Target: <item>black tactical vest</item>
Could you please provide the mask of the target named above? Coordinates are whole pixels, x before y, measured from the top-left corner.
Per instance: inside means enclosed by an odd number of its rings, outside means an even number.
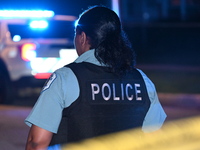
[[[85,63],[73,63],[65,67],[70,67],[78,79],[80,90],[80,94],[77,100],[68,107],[63,110],[63,114],[61,122],[57,134],[54,134],[50,145],[61,144],[71,142],[76,142],[84,139],[115,132],[142,126],[145,117],[150,105],[150,101],[148,96],[146,87],[143,79],[139,71],[135,69],[122,78],[120,78],[112,73],[109,72],[107,67],[103,67],[99,66],[89,63],[83,62]]]

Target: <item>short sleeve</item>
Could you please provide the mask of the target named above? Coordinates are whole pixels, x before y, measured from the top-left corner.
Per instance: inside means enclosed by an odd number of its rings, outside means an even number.
[[[156,89],[154,85],[150,79],[140,70],[138,69],[143,77],[144,80],[147,88],[148,95],[150,99],[151,102],[150,107],[147,113],[143,122],[142,130],[145,132],[152,132],[157,130],[160,129],[164,122],[166,118],[166,114],[163,109],[159,101],[157,94]]]
[[[28,116],[25,120],[25,123],[30,126],[33,124],[49,131],[55,133],[57,132],[61,119],[62,115],[62,110],[66,107],[70,105],[73,101],[75,101],[78,96],[79,92],[78,85],[76,78],[70,68],[63,67],[63,68],[58,70],[52,74],[52,75],[46,83],[37,101],[32,110]],[[73,89],[76,88],[76,90]]]

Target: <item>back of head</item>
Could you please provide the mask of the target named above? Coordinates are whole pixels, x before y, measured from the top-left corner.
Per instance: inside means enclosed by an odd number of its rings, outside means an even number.
[[[117,74],[123,74],[127,71],[132,69],[134,66],[135,59],[135,55],[130,43],[126,37],[122,29],[121,23],[119,18],[115,12],[105,7],[101,6],[94,6],[83,12],[80,16],[79,21],[78,19],[77,30],[80,32],[84,31],[89,40],[89,44],[91,45],[90,49],[95,49],[95,55],[98,60],[102,63],[108,65],[106,66],[110,67],[111,71]]]

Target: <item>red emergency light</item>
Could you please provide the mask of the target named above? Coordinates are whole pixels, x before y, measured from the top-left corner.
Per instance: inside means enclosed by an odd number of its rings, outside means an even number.
[[[51,73],[38,73],[33,76],[37,79],[48,79],[51,75]]]

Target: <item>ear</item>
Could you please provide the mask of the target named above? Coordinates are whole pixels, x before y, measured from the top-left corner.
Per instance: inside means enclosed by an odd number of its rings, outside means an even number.
[[[84,51],[90,50],[90,46],[91,47],[89,43],[89,39],[86,35],[85,32],[82,32],[80,36],[81,47],[85,50]]]
[[[81,41],[81,45],[84,46],[87,42],[87,37],[85,33],[86,32],[81,32],[80,41]]]

